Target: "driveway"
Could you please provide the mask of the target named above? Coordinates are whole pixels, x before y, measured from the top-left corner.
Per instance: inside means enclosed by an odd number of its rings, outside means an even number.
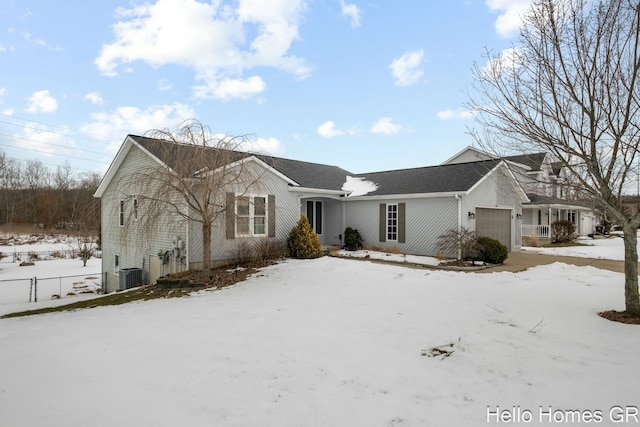
[[[504,264],[476,271],[476,273],[487,273],[504,271],[515,272],[519,272],[538,265],[545,265],[559,262],[579,266],[590,266],[606,270],[623,273],[624,271],[624,262],[611,260],[587,258],[563,256],[540,254],[524,251],[518,252],[510,252],[508,257]]]

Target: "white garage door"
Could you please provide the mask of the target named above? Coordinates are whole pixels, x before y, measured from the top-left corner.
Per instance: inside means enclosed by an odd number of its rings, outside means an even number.
[[[506,246],[509,251],[511,251],[511,210],[505,209],[476,208],[476,234],[479,236],[485,236],[497,240]]]

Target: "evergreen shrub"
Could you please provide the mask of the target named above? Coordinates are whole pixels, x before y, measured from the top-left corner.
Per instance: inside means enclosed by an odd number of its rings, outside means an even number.
[[[346,227],[344,234],[344,245],[346,250],[353,251],[360,250],[363,246],[363,240],[358,230],[354,229],[350,227]]]
[[[494,239],[487,237],[479,237],[477,240],[477,253],[482,261],[492,264],[501,264],[508,258],[508,250],[506,246]]]
[[[317,234],[311,227],[307,217],[303,215],[299,220],[296,226],[291,231],[287,240],[287,250],[290,257],[302,259],[307,259],[320,257],[322,253],[322,248],[319,236]]]

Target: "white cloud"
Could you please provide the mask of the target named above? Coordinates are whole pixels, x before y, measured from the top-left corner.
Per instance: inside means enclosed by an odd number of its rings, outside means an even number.
[[[28,100],[29,102],[26,111],[32,113],[36,113],[40,112],[49,113],[55,112],[57,110],[58,106],[57,100],[50,95],[49,90],[43,90],[33,93],[32,95]]]
[[[347,132],[335,128],[335,123],[332,121],[327,121],[319,126],[317,130],[318,134],[326,138],[331,138],[343,135]]]
[[[14,134],[15,141],[13,145],[18,148],[22,148],[30,150],[34,150],[46,156],[58,156],[63,155],[75,157],[82,157],[82,151],[77,147],[76,142],[67,135],[71,133],[67,127],[60,128],[56,128],[54,132],[50,131],[46,125],[35,124],[31,127],[23,128],[21,134]]]
[[[273,137],[269,138],[258,137],[258,138],[251,140],[247,141],[240,149],[250,152],[259,153],[264,153],[272,155],[282,155],[285,151],[284,147],[280,141]]]
[[[343,0],[341,0],[341,7],[343,16],[350,18],[351,22],[351,26],[355,28],[360,26],[360,10],[357,5],[353,4],[348,4]]]
[[[448,109],[437,112],[437,117],[442,120],[463,119],[469,119],[475,117],[472,111],[461,108],[455,109],[457,110]]]
[[[231,79],[227,78],[219,81],[212,81],[205,85],[197,86],[193,88],[194,95],[198,98],[205,98],[228,99],[234,98],[247,99],[266,90],[266,84],[263,79],[258,76],[253,76],[245,80],[239,79]]]
[[[101,105],[104,103],[104,99],[102,97],[99,92],[90,92],[92,93],[87,93],[84,97],[84,99],[89,101],[90,102],[95,105]]]
[[[356,196],[361,196],[377,190],[378,186],[377,184],[364,178],[360,177],[355,177],[347,176],[346,180],[341,189],[345,191],[351,192],[349,196],[351,197]]]
[[[6,96],[8,92],[6,88],[4,87],[0,87],[0,98]]]
[[[393,119],[390,117],[382,117],[373,124],[371,128],[371,132],[377,134],[383,134],[390,135],[398,133],[403,130],[403,126],[398,124],[393,123]]]
[[[41,46],[47,46],[47,42],[42,39],[36,38],[33,37],[31,33],[25,31],[25,32],[22,33],[22,37],[27,41],[34,44]]]
[[[423,73],[422,65],[423,61],[424,52],[422,49],[419,50],[408,52],[393,60],[389,67],[391,69],[395,84],[399,86],[406,86],[416,83],[422,77]]]
[[[93,121],[82,126],[81,131],[116,141],[110,146],[109,152],[116,153],[125,135],[130,134],[143,134],[149,130],[158,129],[174,128],[187,119],[195,118],[195,113],[189,106],[178,103],[173,104],[155,105],[142,109],[131,106],[122,106],[111,112],[92,113],[90,116]]]
[[[522,24],[521,15],[527,11],[531,4],[532,0],[485,0],[485,3],[491,11],[496,11],[501,12],[495,22],[494,26],[498,35],[505,38],[510,38],[517,34]]]
[[[491,59],[482,67],[482,74],[490,78],[496,78],[505,71],[519,67],[522,63],[521,55],[524,51],[523,48],[515,47],[504,49],[497,57]]]
[[[94,63],[103,74],[116,75],[122,65],[141,60],[156,68],[168,64],[176,64],[193,69],[196,80],[203,81],[204,85],[194,87],[196,96],[215,96],[217,89],[226,97],[237,95],[243,99],[256,93],[262,86],[255,84],[262,78],[254,76],[247,79],[243,75],[246,70],[258,67],[272,67],[291,73],[300,78],[308,77],[310,70],[304,60],[288,53],[293,41],[298,38],[298,27],[304,7],[304,0],[271,0],[267,8],[262,0],[240,0],[235,7],[217,0],[205,3],[194,0],[158,0],[153,4],[136,5],[130,9],[119,8],[117,12],[118,21],[113,27],[115,41],[104,45]],[[237,92],[229,88],[235,82],[244,82],[241,86],[235,85]]]

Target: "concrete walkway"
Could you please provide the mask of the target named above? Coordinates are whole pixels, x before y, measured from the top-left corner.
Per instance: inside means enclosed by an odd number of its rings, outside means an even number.
[[[473,272],[480,273],[487,273],[504,271],[515,272],[519,272],[538,265],[545,265],[559,262],[579,266],[592,266],[601,269],[624,273],[624,262],[620,261],[586,258],[562,256],[540,254],[526,251],[519,252],[510,252],[506,261],[501,265],[480,270]]]

